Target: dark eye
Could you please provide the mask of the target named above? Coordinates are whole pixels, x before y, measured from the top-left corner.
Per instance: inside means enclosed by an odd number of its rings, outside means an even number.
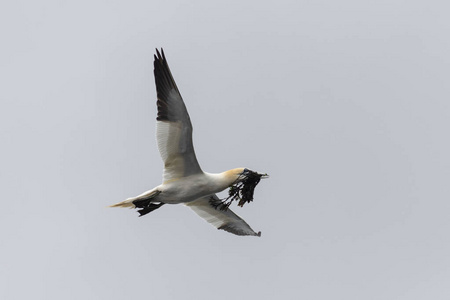
[[[243,172],[246,173],[250,172],[249,171],[246,167]]]

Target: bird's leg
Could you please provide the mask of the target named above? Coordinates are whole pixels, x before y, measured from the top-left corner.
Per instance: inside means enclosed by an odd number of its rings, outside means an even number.
[[[165,204],[162,202],[158,204],[149,203],[146,207],[145,207],[139,210],[138,211],[140,215],[139,217],[140,217],[153,211],[161,207],[161,206]]]
[[[152,199],[154,201],[157,195],[159,195],[160,191],[156,191],[158,192],[154,193],[148,197],[135,200],[132,202],[135,206],[137,208],[141,208],[141,209],[137,211],[139,212],[140,216],[142,216],[151,212],[157,209],[163,205],[165,204],[162,202],[157,203],[159,204],[152,203]]]

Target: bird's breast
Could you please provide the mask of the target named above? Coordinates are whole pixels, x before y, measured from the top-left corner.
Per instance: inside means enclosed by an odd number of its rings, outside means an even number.
[[[172,204],[188,202],[195,200],[199,198],[213,194],[223,190],[228,186],[225,186],[215,178],[203,173],[189,176],[177,179],[173,179],[165,182],[160,186],[161,193],[160,196],[161,201]]]

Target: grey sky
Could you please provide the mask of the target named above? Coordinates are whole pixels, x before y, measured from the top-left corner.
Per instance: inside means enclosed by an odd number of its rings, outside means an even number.
[[[0,212],[0,299],[259,299],[450,299],[449,183],[450,73],[449,5],[444,1],[221,1],[24,1],[5,1],[0,4],[0,111],[2,208]],[[257,231],[262,230],[262,238],[240,237],[216,230],[184,206],[166,206],[140,219],[134,210],[105,208],[160,184],[163,166],[155,142],[156,99],[152,66],[154,47],[163,47],[194,124],[194,142],[199,162],[205,171],[219,172],[236,167],[246,167],[272,175],[256,188],[254,203],[232,208]]]

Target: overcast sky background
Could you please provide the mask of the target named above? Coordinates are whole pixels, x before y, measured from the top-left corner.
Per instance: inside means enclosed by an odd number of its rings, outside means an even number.
[[[0,5],[0,130],[1,134],[0,299],[402,299],[450,299],[450,141],[450,22],[447,1],[331,1],[26,1],[3,1]],[[155,142],[156,95],[153,74],[153,48],[162,46],[194,124],[194,142],[199,162],[205,171],[218,172],[241,166],[272,175],[257,186],[254,203],[231,208],[242,217],[263,237],[239,237],[215,229],[184,206],[166,206],[140,219],[134,210],[105,208],[161,183],[162,164]]]

